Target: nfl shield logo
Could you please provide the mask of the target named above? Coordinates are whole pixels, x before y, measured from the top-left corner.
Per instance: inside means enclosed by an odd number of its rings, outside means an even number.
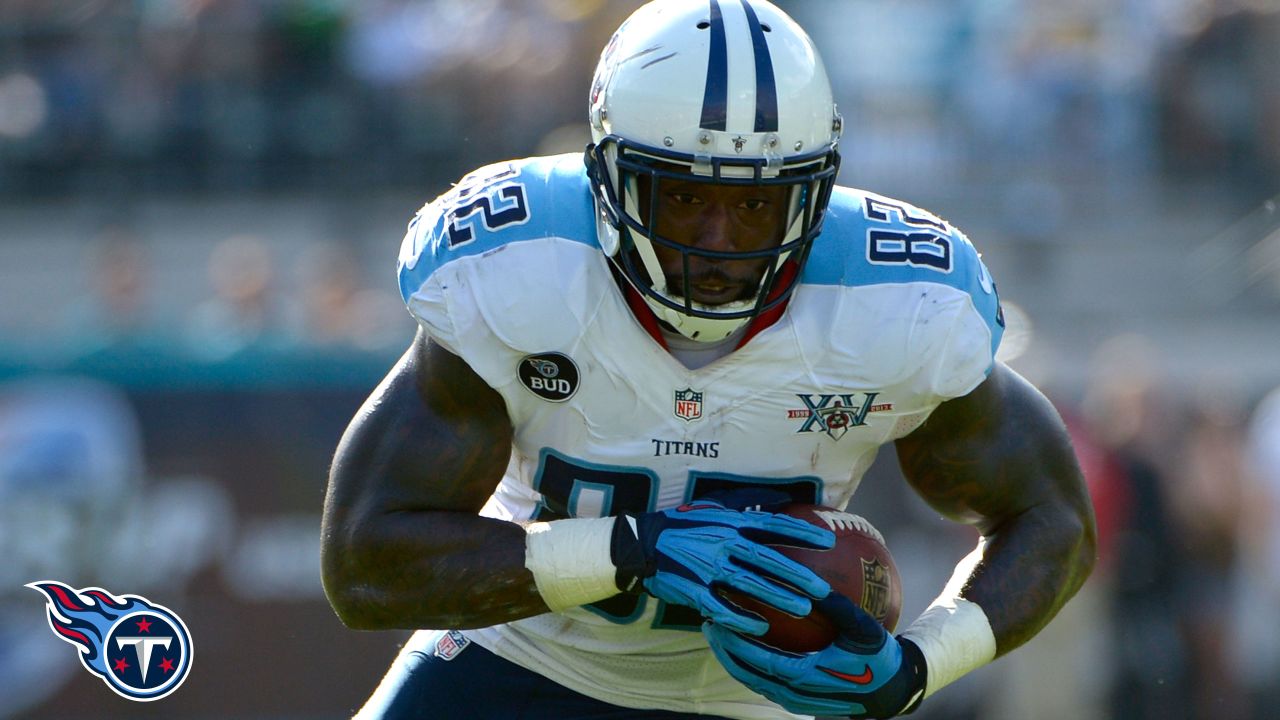
[[[702,417],[702,405],[703,393],[687,388],[683,390],[676,390],[674,394],[674,415],[686,421],[691,421]]]
[[[888,567],[875,558],[868,560],[864,558],[862,562],[863,572],[863,596],[859,605],[878,621],[883,624],[887,618],[889,609],[889,602],[890,584]]]
[[[441,635],[438,639],[436,643],[434,652],[435,656],[445,661],[451,661],[470,644],[470,640],[461,633],[455,630],[450,630]]]

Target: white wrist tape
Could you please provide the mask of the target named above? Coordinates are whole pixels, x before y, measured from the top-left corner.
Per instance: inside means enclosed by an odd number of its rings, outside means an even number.
[[[619,593],[615,580],[616,568],[611,559],[611,539],[615,517],[600,518],[578,518],[533,523],[527,526],[525,566],[533,574],[538,591],[551,610],[558,611],[608,598]]]
[[[928,697],[938,690],[973,670],[990,662],[996,655],[996,641],[990,623],[981,607],[972,601],[959,597],[959,591],[981,557],[982,544],[958,564],[955,573],[942,593],[901,635],[911,640],[920,648],[927,665],[927,681],[924,697]]]

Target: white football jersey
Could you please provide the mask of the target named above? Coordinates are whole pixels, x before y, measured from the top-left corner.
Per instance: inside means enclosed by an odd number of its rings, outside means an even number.
[[[434,339],[461,357],[503,397],[515,431],[509,468],[482,514],[515,521],[604,516],[669,508],[715,490],[743,485],[779,487],[801,501],[845,507],[881,445],[910,433],[941,401],[966,394],[989,374],[1003,327],[995,286],[969,240],[945,222],[908,204],[857,190],[838,187],[797,289],[782,317],[732,353],[693,371],[683,366],[646,331],[628,305],[597,243],[595,210],[580,153],[503,163],[481,169],[422,209],[410,224],[399,258],[400,288],[411,313]],[[616,704],[745,718],[795,718],[735,681],[719,666],[699,631],[696,613],[646,596],[620,596],[591,605],[464,633],[492,652],[588,695]]]

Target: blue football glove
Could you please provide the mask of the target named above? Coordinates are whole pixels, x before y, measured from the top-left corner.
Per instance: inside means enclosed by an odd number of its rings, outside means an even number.
[[[774,505],[771,501],[757,502],[755,492],[735,492],[712,499],[697,500],[676,508],[633,516],[620,516],[613,529],[611,555],[617,570],[616,583],[625,592],[645,591],[663,601],[691,607],[720,626],[751,635],[762,635],[769,627],[764,620],[721,598],[718,588],[731,588],[793,615],[805,615],[811,610],[812,600],[830,594],[830,585],[807,568],[764,544],[777,544],[826,550],[834,545],[834,533],[793,517],[756,510],[731,510],[726,503],[742,507]]]
[[[795,713],[856,718],[888,718],[913,712],[923,698],[926,680],[926,663],[919,649],[910,639],[892,637],[875,619],[843,595],[834,592],[814,605],[832,620],[838,630],[837,638],[825,649],[813,653],[798,654],[777,650],[755,642],[713,622],[703,624],[703,633],[720,662],[732,676],[754,691]]]

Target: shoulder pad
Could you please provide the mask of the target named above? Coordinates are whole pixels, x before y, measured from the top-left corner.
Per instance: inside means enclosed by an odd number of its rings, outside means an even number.
[[[492,164],[468,174],[450,189],[421,208],[409,223],[399,254],[399,283],[402,296],[406,301],[436,270],[458,258],[482,254],[514,242],[539,237],[557,236],[591,244],[596,242],[592,201],[580,153],[555,156],[529,158]]]
[[[1005,325],[995,283],[976,249],[963,232],[932,213],[904,202],[865,191],[836,187],[824,225],[805,268],[803,281],[812,284],[853,287],[886,284],[928,283],[946,285],[967,294],[978,312],[992,331],[994,348]]]

